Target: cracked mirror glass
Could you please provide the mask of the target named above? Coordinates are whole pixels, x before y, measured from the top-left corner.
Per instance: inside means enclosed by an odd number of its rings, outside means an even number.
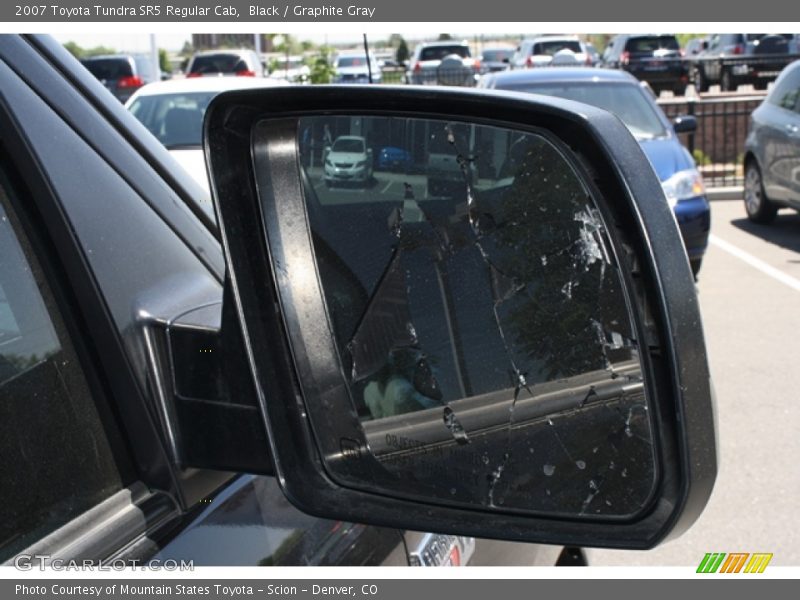
[[[333,116],[300,119],[298,137],[305,201],[328,318],[352,406],[363,428],[363,444],[376,466],[373,487],[428,501],[505,511],[609,517],[631,516],[648,503],[656,477],[651,423],[632,305],[600,203],[590,192],[568,152],[545,134],[458,122],[383,117]]]

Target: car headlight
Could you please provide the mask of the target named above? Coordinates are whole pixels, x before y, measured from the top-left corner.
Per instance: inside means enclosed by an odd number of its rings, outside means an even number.
[[[366,166],[366,161],[361,160],[363,161],[358,161],[355,166],[357,167],[355,168],[362,168]]]
[[[325,162],[325,166],[329,167],[333,167],[333,165],[329,158],[328,160],[326,157]]]
[[[666,180],[661,183],[663,189],[670,207],[674,207],[678,202],[699,196],[705,195],[705,188],[702,177],[698,170],[694,169],[688,169],[676,173]]]

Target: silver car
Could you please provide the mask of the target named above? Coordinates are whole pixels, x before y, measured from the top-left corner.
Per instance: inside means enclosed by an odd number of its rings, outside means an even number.
[[[744,202],[747,215],[750,220],[759,223],[769,223],[774,219],[780,207],[790,207],[800,211],[800,61],[795,61],[782,72],[771,91],[759,107],[752,113],[750,129],[745,145],[745,173]]]

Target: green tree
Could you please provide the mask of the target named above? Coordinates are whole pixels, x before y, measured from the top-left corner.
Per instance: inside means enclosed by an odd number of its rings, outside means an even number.
[[[161,47],[158,51],[159,67],[163,73],[172,73],[172,68],[167,51]]]
[[[312,84],[323,84],[331,82],[335,73],[335,68],[331,65],[329,57],[331,49],[326,46],[322,46],[319,54],[311,65],[310,80]]]
[[[453,39],[451,35],[452,34],[444,33],[440,33],[438,37],[438,41],[448,41]]]
[[[394,33],[389,36],[386,45],[393,48],[398,48],[400,41],[404,39],[401,34]]]
[[[69,41],[64,44],[65,48],[74,56],[79,59],[83,58],[85,52],[83,48],[73,41]]]
[[[682,34],[676,34],[680,47],[684,48],[687,42],[692,39],[699,37],[707,37],[709,34],[702,34],[696,33],[692,34],[688,33],[684,33]]]
[[[87,49],[82,47],[73,41],[69,41],[64,44],[65,48],[78,59],[94,56],[117,53],[117,50],[111,47],[99,46]]]
[[[409,59],[410,55],[409,49],[405,40],[401,37],[397,47],[396,54],[396,59],[398,63],[405,63]]]

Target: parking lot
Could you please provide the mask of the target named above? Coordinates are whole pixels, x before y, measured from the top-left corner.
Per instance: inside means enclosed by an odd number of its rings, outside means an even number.
[[[741,201],[712,202],[712,240],[700,275],[698,285],[711,368],[717,395],[720,472],[710,503],[694,526],[684,535],[649,552],[589,550],[590,565],[696,566],[707,552],[773,552],[772,565],[796,565],[800,560],[800,547],[797,542],[797,492],[800,488],[798,425],[800,421],[800,372],[794,364],[800,351],[798,303],[800,291],[800,216],[791,211],[783,211],[771,226],[756,226],[747,221]]]

